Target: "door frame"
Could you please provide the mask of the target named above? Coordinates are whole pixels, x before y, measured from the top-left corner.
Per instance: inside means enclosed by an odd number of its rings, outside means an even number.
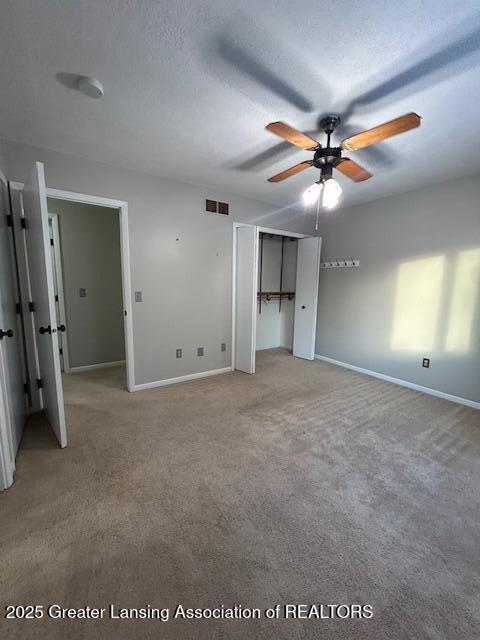
[[[60,323],[66,326],[66,313],[64,287],[63,277],[61,243],[59,229],[58,214],[49,212],[48,215],[52,222],[53,248],[55,258],[54,265],[58,295],[58,303],[59,307]],[[68,329],[59,336],[61,340],[63,365],[63,372],[70,373],[68,339]]]
[[[255,227],[257,231],[257,240],[260,236],[260,233],[267,233],[299,239],[307,238],[312,236],[308,234],[304,234],[290,231],[259,226],[253,224],[234,222],[232,232],[232,312],[231,356],[231,365],[232,371],[235,371],[236,351],[236,325],[237,321],[236,314],[236,292],[237,262],[237,232],[240,227]],[[254,333],[254,353],[256,345],[256,336]]]
[[[15,467],[15,455],[13,443],[12,422],[12,416],[11,409],[9,405],[8,386],[8,370],[6,366],[6,355],[0,345],[0,370],[1,374],[0,385],[0,490],[6,489],[13,484]],[[2,172],[0,172],[0,180],[4,188],[8,191],[8,181]],[[18,322],[15,328],[18,331]],[[7,208],[7,215],[9,213]]]
[[[120,242],[122,289],[124,320],[125,355],[127,376],[126,385],[129,392],[135,392],[134,357],[133,323],[130,272],[129,232],[128,217],[128,202],[100,196],[46,187],[47,197],[66,201],[99,206],[118,210],[120,227]],[[22,191],[25,185],[21,182],[13,181],[9,183],[14,190]]]
[[[98,206],[115,209],[119,211],[121,268],[122,282],[123,309],[126,368],[126,384],[128,392],[133,392],[135,388],[134,365],[134,351],[132,317],[130,270],[129,235],[128,218],[128,203],[124,201],[86,194],[50,188],[47,187],[47,197],[66,201]]]

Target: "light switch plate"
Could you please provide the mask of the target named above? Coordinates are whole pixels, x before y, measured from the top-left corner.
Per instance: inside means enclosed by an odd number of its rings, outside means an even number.
[[[140,291],[135,291],[135,302],[142,302],[142,292]]]
[[[79,288],[79,297],[86,297],[86,289],[84,288]]]

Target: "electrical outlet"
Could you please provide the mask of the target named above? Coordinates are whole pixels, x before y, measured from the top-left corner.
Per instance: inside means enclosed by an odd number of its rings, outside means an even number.
[[[142,302],[142,292],[140,291],[135,291],[135,302],[140,303],[138,302]]]
[[[422,363],[422,367],[427,368],[431,367],[430,366],[430,359],[428,358],[423,358]]]
[[[176,351],[176,358],[182,358],[182,350],[181,348],[177,348]]]
[[[79,297],[86,297],[86,289],[84,288],[79,288]]]
[[[198,347],[197,350],[197,356],[204,356],[204,347]]]
[[[227,343],[223,342],[221,344],[221,351],[224,352],[226,351],[226,344]]]

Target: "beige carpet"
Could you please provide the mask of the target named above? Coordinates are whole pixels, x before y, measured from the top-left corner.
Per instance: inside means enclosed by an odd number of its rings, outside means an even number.
[[[0,637],[24,639],[144,638],[325,639],[463,640],[478,637],[480,621],[480,412],[320,362],[303,362],[278,350],[259,353],[256,376],[236,373],[131,395],[122,390],[124,370],[114,369],[66,376],[65,391],[70,446],[62,452],[40,419],[31,419],[19,454],[15,486],[0,496],[1,604],[59,604],[65,607],[143,607],[206,607],[239,605],[262,608],[288,603],[371,604],[374,616],[369,620],[169,620],[0,620]]]

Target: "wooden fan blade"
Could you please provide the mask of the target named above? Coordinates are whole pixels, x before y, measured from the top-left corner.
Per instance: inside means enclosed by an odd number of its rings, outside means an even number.
[[[298,173],[312,166],[313,161],[305,161],[293,166],[286,170],[268,179],[269,182],[274,182],[274,183],[282,181],[289,177]]]
[[[372,177],[372,174],[355,162],[345,157],[335,168],[354,182],[359,182],[367,180]]]
[[[341,147],[346,150],[353,151],[361,149],[417,127],[420,126],[421,120],[420,116],[412,112],[368,130],[362,132],[343,140]]]
[[[315,150],[321,146],[317,141],[303,133],[291,127],[285,123],[279,121],[268,124],[265,128],[276,135],[297,146],[306,150]]]

